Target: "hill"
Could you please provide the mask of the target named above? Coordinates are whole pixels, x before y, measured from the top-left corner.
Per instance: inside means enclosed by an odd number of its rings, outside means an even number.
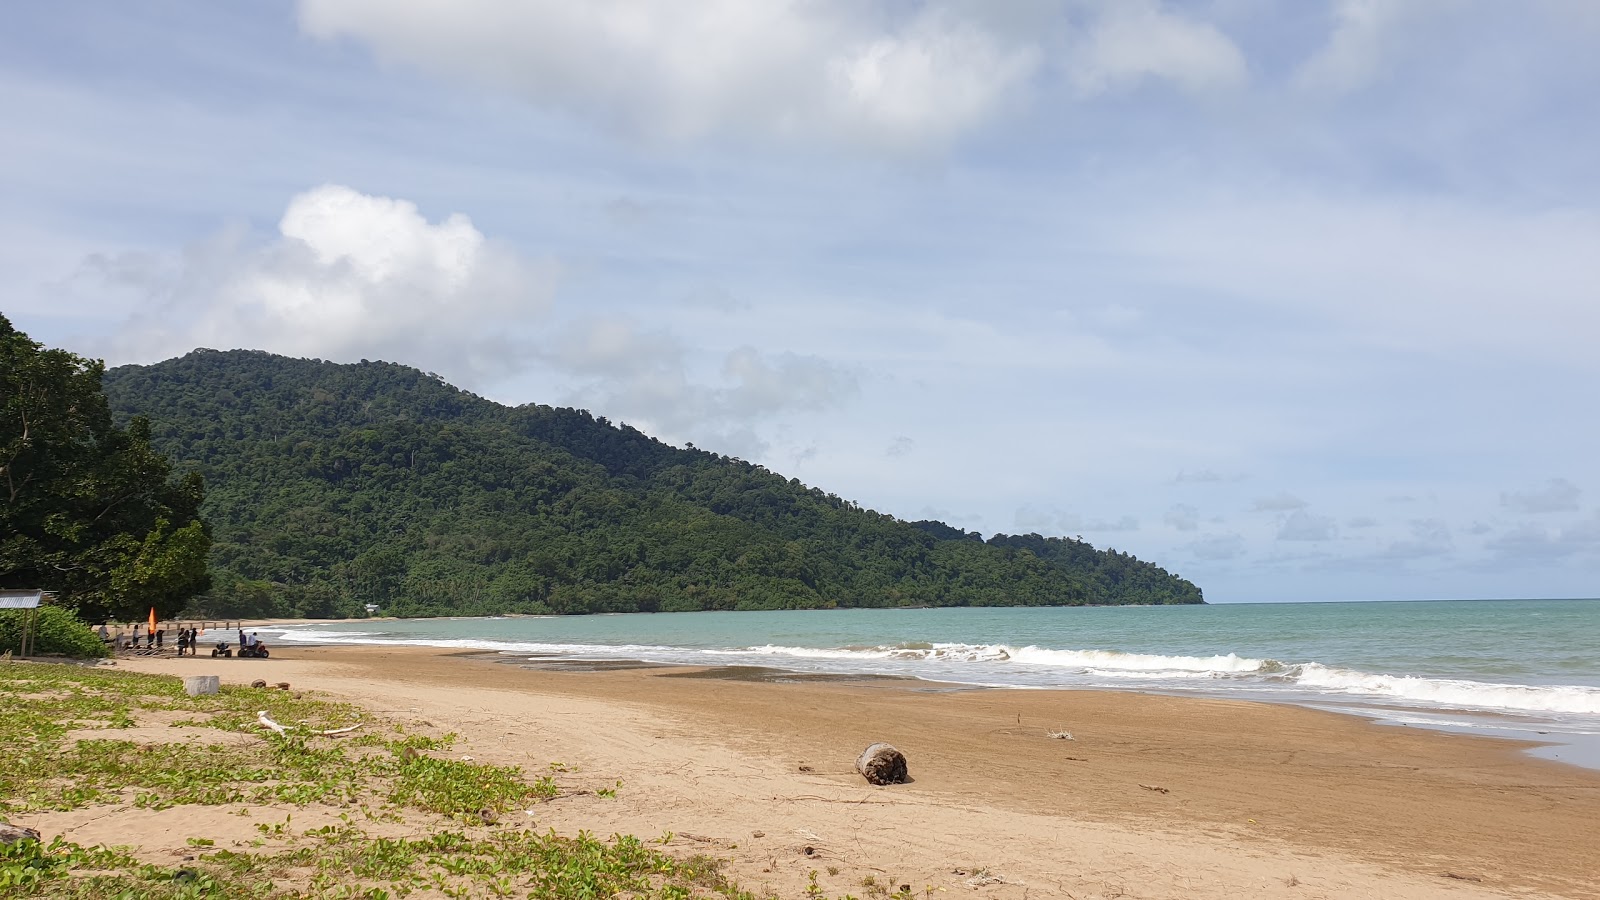
[[[1147,562],[1070,539],[998,535],[988,540],[937,522],[904,523],[739,459],[671,446],[581,410],[532,405],[505,408],[415,369],[383,362],[340,364],[256,352],[199,350],[156,365],[119,367],[104,374],[104,389],[118,418],[149,417],[152,446],[207,481],[203,513],[211,524],[214,587],[201,603],[216,614],[334,616],[358,614],[366,602],[398,615],[977,605],[1049,605],[1202,603],[1199,588]]]

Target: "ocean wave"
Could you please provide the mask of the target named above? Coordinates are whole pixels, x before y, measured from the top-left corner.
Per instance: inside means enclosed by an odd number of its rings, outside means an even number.
[[[1600,716],[1600,687],[1569,685],[1533,685],[1372,673],[1309,662],[1297,663],[1227,654],[1207,656],[1148,654],[1099,649],[1080,650],[994,644],[913,641],[868,646],[810,647],[771,644],[738,648],[700,648],[637,644],[585,644],[484,639],[404,638],[378,632],[301,629],[279,633],[278,639],[289,642],[417,646],[588,659],[633,659],[681,665],[725,665],[741,660],[782,667],[785,659],[804,671],[885,672],[977,685],[1016,688],[1087,687],[1138,684],[1140,688],[1237,692],[1260,698],[1287,691],[1303,697],[1338,697],[1427,708]]]
[[[1027,666],[1050,667],[1080,671],[1113,671],[1163,673],[1236,674],[1258,672],[1267,664],[1276,661],[1247,658],[1231,654],[1206,657],[1139,654],[1108,650],[1063,650],[1029,646],[1019,647],[1003,644],[905,642],[901,644],[834,648],[822,648],[770,645],[730,650],[710,650],[705,652],[717,655],[751,655],[788,657],[800,659],[880,659],[964,662],[1012,662]]]
[[[1600,688],[1570,685],[1537,686],[1371,673],[1328,667],[1314,662],[1293,667],[1288,679],[1298,686],[1328,692],[1403,700],[1450,708],[1475,708],[1527,712],[1583,714],[1600,714]]]

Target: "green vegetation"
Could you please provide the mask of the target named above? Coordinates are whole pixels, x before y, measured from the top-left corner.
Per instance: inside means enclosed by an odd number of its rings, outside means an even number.
[[[151,448],[148,422],[135,416],[125,427],[116,427],[101,387],[103,365],[63,350],[43,348],[0,316],[0,588],[55,590],[59,602],[92,621],[141,618],[152,605],[163,618],[176,612],[208,584],[206,563],[211,538],[198,516],[204,490],[197,474],[173,481],[169,461]]]
[[[129,806],[161,809],[179,805],[236,805],[241,816],[266,803],[339,808],[338,823],[296,831],[292,817],[256,823],[251,841],[221,841],[203,834],[188,838],[195,857],[166,867],[139,862],[127,848],[85,847],[57,840],[0,846],[0,896],[70,898],[396,898],[419,892],[449,896],[561,898],[627,896],[673,900],[713,896],[755,899],[720,876],[718,862],[700,856],[682,860],[648,848],[638,838],[614,835],[608,840],[491,826],[482,811],[505,812],[555,796],[559,788],[550,775],[530,782],[519,769],[433,757],[451,741],[371,727],[359,737],[331,738],[312,732],[364,718],[357,707],[270,690],[226,687],[217,696],[187,697],[178,679],[70,666],[0,664],[0,759],[0,816],[31,810]],[[175,712],[188,716],[171,727],[231,735],[247,729],[260,735],[248,741],[134,741],[118,738],[125,729]],[[435,818],[441,827],[429,836],[406,838],[372,836],[367,827],[396,821],[407,808]],[[260,708],[279,722],[299,725],[283,736],[251,727]]]
[[[378,362],[344,365],[245,351],[200,351],[156,365],[106,372],[105,389],[118,417],[149,416],[153,446],[207,479],[204,512],[214,531],[211,561],[215,584],[194,609],[217,615],[359,616],[368,602],[393,615],[598,612],[961,605],[1056,605],[1203,602],[1195,585],[1124,553],[1098,550],[1079,540],[999,535],[989,539],[936,522],[905,523],[737,459],[667,445],[584,411],[535,405],[507,408],[459,390],[413,368]]]
[[[109,651],[98,635],[68,610],[52,606],[43,606],[38,610],[31,641],[31,649],[35,654],[64,656],[81,659],[92,659],[107,656]],[[14,610],[0,611],[0,652],[20,653],[24,612]]]

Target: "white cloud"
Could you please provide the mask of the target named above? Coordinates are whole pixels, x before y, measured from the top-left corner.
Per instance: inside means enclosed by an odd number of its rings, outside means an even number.
[[[569,398],[573,402],[637,426],[668,441],[693,440],[746,458],[761,456],[769,447],[751,426],[781,413],[823,410],[838,406],[857,394],[856,374],[821,358],[790,353],[764,353],[745,345],[724,354],[717,379],[695,378],[693,361],[708,352],[702,348],[691,348],[673,334],[659,330],[645,331],[623,318],[604,318],[577,322],[538,344],[538,357],[557,372],[576,376],[579,382]]]
[[[1587,336],[1600,330],[1600,306],[1593,291],[1600,278],[1600,213],[1585,207],[1497,209],[1455,199],[1426,198],[1418,195],[1378,197],[1245,189],[1222,206],[1208,198],[1182,198],[1183,187],[1174,184],[1174,197],[1163,199],[1161,208],[1130,218],[1113,245],[1148,258],[1144,264],[1183,291],[1212,290],[1288,315],[1314,317],[1365,346],[1429,355],[1508,354],[1594,366],[1595,358]]]
[[[915,448],[915,440],[907,436],[901,435],[894,438],[885,452],[890,458],[900,458],[909,455]]]
[[[1563,478],[1550,479],[1544,487],[1528,491],[1501,493],[1501,505],[1520,513],[1537,514],[1578,510],[1582,491],[1578,486]]]
[[[1335,25],[1326,44],[1300,68],[1296,75],[1297,82],[1303,87],[1314,90],[1341,93],[1362,87],[1376,76],[1384,62],[1385,46],[1391,37],[1393,27],[1415,3],[1404,0],[1338,0],[1334,7]]]
[[[299,21],[304,32],[322,39],[353,38],[369,45],[380,59],[506,89],[539,105],[647,136],[682,141],[720,134],[831,141],[902,151],[947,144],[1027,100],[1051,68],[1061,68],[1083,96],[1129,87],[1147,79],[1167,81],[1190,93],[1241,85],[1247,75],[1244,58],[1232,41],[1211,25],[1176,14],[1156,0],[1043,0],[1026,4],[984,4],[958,0],[868,0],[724,0],[679,4],[637,0],[524,0],[299,0]]]
[[[889,5],[777,0],[717,0],[688,4],[625,0],[497,2],[490,0],[301,0],[298,13],[303,31],[320,38],[354,37],[370,45],[380,58],[506,88],[537,103],[654,136],[685,140],[720,132],[752,133],[775,137],[821,132],[849,141],[903,148],[942,142],[966,132],[994,114],[1029,79],[1040,63],[1042,53],[1025,35],[996,33],[981,15],[963,14],[959,4],[920,3],[907,15]]]
[[[189,248],[178,259],[138,256],[90,259],[88,268],[109,285],[141,294],[141,307],[111,344],[112,356],[143,361],[184,353],[196,347],[265,349],[290,355],[351,359],[366,356],[400,360],[469,381],[520,366],[518,349],[502,327],[505,320],[535,317],[547,307],[557,274],[553,262],[530,263],[486,237],[459,213],[433,224],[409,201],[367,195],[340,185],[325,185],[292,197],[279,223],[277,235],[262,242],[235,228]]]
[[[1146,78],[1168,79],[1189,92],[1198,93],[1241,86],[1248,78],[1244,56],[1229,38],[1209,24],[1192,21],[1170,12],[1153,0],[1121,0],[1107,5],[1066,67],[1079,91],[1089,94],[1131,86]]]

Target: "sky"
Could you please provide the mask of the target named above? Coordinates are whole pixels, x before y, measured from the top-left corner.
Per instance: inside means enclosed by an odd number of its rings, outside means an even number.
[[[0,310],[36,339],[117,364],[158,362],[200,347],[409,363],[498,402],[580,406],[668,441],[740,457],[903,519],[937,518],[971,531],[1075,536],[1134,554],[1197,582],[1212,602],[1600,596],[1600,73],[1600,5],[1589,0],[677,0],[275,0],[246,4],[64,0],[9,9],[0,48]]]

